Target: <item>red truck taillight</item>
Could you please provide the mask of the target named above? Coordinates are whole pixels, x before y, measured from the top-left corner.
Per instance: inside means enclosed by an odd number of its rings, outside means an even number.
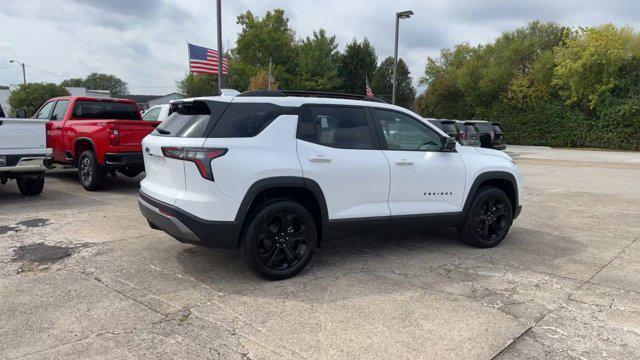
[[[211,161],[216,158],[223,156],[228,152],[228,148],[193,148],[171,147],[162,147],[162,151],[164,156],[169,158],[178,159],[195,163],[202,177],[209,180],[214,181],[211,165]]]
[[[119,128],[117,123],[109,123],[107,126],[109,133],[109,144],[112,146],[119,146],[120,144],[120,139]]]

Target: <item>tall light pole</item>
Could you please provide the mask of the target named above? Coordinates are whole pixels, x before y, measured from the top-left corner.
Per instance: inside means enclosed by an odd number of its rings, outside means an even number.
[[[393,73],[392,96],[392,104],[396,104],[396,98],[397,76],[398,50],[399,38],[399,24],[401,19],[407,19],[414,15],[413,11],[409,10],[396,13],[395,34],[394,62]]]
[[[222,51],[222,33],[221,10],[221,0],[217,0],[217,39],[218,45],[217,43],[218,57],[218,84],[220,93],[221,93],[225,83],[223,77],[224,77],[223,68],[223,59],[224,55]]]
[[[10,60],[9,63],[16,63],[20,65],[21,65],[22,69],[23,78],[23,82],[26,87],[27,83],[26,78],[25,64],[15,60]]]

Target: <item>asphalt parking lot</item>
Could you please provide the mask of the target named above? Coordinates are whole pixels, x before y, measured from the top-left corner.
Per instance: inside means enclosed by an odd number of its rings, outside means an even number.
[[[314,265],[295,279],[269,283],[252,275],[234,251],[209,250],[181,244],[163,233],[150,230],[137,209],[136,196],[139,179],[111,178],[102,192],[85,192],[70,171],[60,171],[50,175],[40,198],[21,198],[14,183],[0,187],[0,359],[115,358],[172,358],[189,359],[212,358],[364,358],[459,359],[564,358],[587,359],[640,357],[640,154],[519,147],[509,148],[525,175],[524,209],[504,243],[493,249],[481,250],[469,247],[457,240],[455,231],[441,230],[409,238],[348,238],[327,242],[317,253]]]

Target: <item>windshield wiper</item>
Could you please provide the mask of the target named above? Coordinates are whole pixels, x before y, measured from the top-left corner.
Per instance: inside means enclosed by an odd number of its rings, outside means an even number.
[[[171,133],[170,131],[157,127],[156,130],[159,133],[165,135],[167,135]]]

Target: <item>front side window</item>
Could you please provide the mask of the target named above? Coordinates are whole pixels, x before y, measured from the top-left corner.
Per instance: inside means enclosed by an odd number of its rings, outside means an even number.
[[[126,120],[140,120],[140,114],[135,103],[127,103],[108,101],[92,101],[82,100],[80,101],[76,101],[73,110],[73,118],[81,120],[85,119],[94,120],[92,119]]]
[[[59,121],[64,120],[64,117],[67,111],[69,104],[69,100],[61,100],[56,103],[55,107],[51,116],[51,120],[54,121]]]
[[[36,116],[37,119],[50,119],[50,116],[52,112],[53,108],[55,104],[55,100],[50,102],[46,103],[41,109]]]
[[[426,125],[410,117],[397,112],[379,109],[373,109],[374,118],[380,126],[389,150],[426,151],[440,151],[442,146],[442,140],[440,136]]]
[[[372,149],[372,139],[369,125],[364,108],[350,107],[310,106],[303,109],[298,137],[303,140],[326,146],[345,149]]]
[[[145,113],[142,118],[146,121],[158,121],[161,110],[161,107],[154,107]]]

